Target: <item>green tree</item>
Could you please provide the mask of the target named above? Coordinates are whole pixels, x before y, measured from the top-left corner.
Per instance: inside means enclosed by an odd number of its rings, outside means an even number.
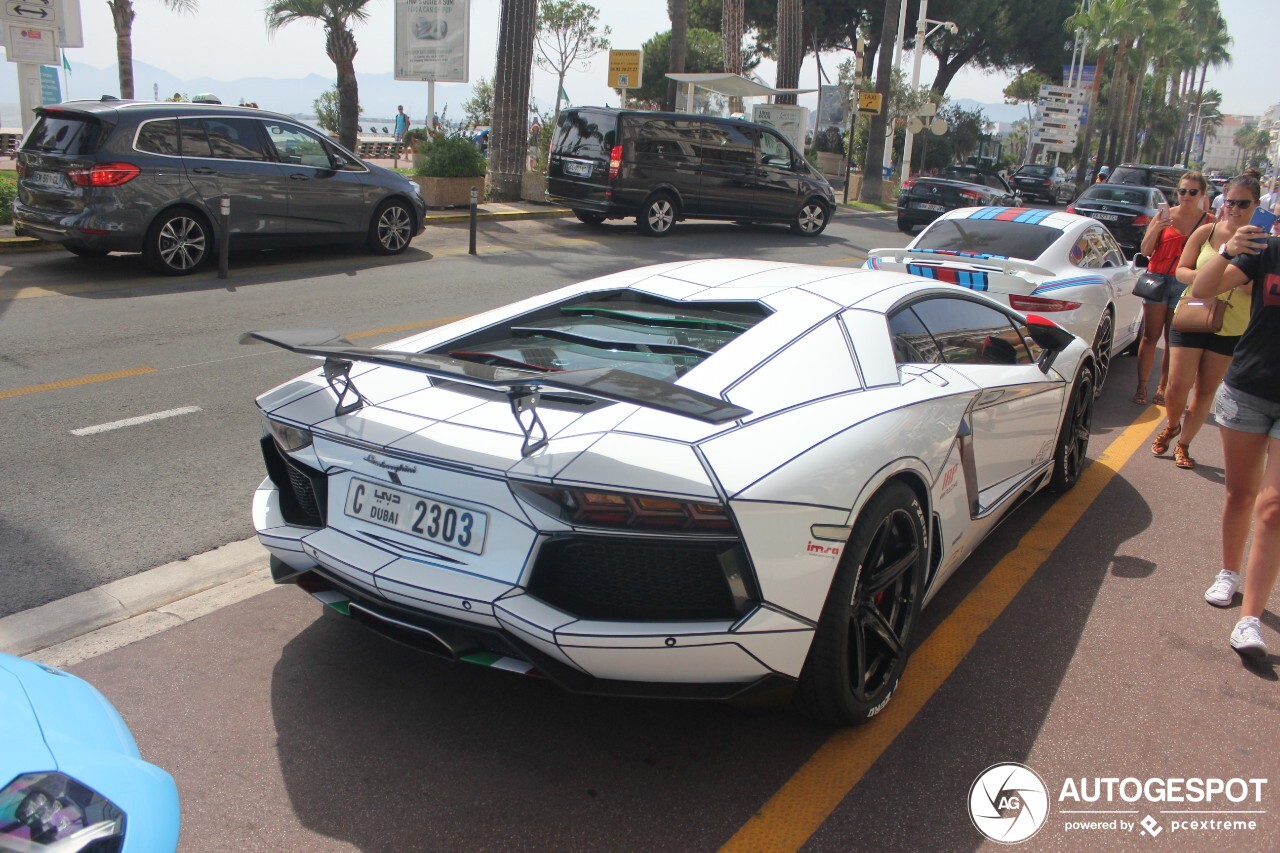
[[[134,99],[133,54],[131,38],[132,26],[136,16],[134,9],[133,0],[106,0],[111,12],[116,39],[120,93],[122,99]],[[198,7],[198,0],[161,0],[168,10],[194,13]]]
[[[881,203],[882,179],[881,167],[889,118],[887,109],[872,117],[869,130],[869,141],[864,170],[864,178],[859,200],[871,203]],[[876,90],[881,96],[882,103],[888,103],[892,76],[892,50],[888,48],[895,43],[898,36],[897,21],[903,0],[886,0],[881,34],[876,81]]]
[[[1002,92],[1006,103],[1013,104],[1025,103],[1027,108],[1027,122],[1029,127],[1033,120],[1032,105],[1038,101],[1040,93],[1040,86],[1050,84],[1050,79],[1038,71],[1032,69],[1020,73]],[[1024,162],[1032,162],[1032,153],[1029,134]]]
[[[588,59],[609,48],[610,27],[598,27],[598,10],[590,4],[573,0],[542,0],[538,11],[535,64],[557,75],[557,90],[553,119],[559,115],[564,80],[568,69],[580,63],[583,69],[589,68]]]
[[[317,117],[317,125],[322,129],[335,136],[339,133],[340,123],[339,97],[337,87],[335,86],[324,91],[313,103],[313,109]],[[359,113],[364,112],[361,107]]]
[[[537,0],[502,0],[500,8],[497,60],[495,71],[493,119],[490,134],[490,198],[499,201],[518,200],[527,156],[529,124],[529,97],[538,11]]]
[[[664,77],[669,65],[671,32],[657,33],[642,45],[644,57],[643,86],[638,89],[629,90],[628,94],[647,108],[661,108],[665,102],[668,79]],[[690,73],[703,73],[720,71],[722,67],[722,45],[720,36],[716,33],[699,29],[690,29],[687,34],[686,71]],[[747,63],[753,67],[754,63]]]
[[[272,0],[265,10],[267,31],[273,34],[282,27],[297,21],[317,21],[322,24],[325,35],[326,54],[335,65],[339,115],[339,143],[354,151],[357,142],[359,107],[358,88],[353,58],[359,50],[349,24],[368,20],[369,13],[368,6],[371,0]]]
[[[479,77],[473,86],[471,96],[463,105],[465,121],[471,126],[488,126],[492,124],[494,101],[494,89],[491,81],[484,77]]]

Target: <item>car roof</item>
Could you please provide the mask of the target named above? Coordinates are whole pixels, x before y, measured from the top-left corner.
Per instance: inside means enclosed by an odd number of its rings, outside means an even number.
[[[86,100],[69,101],[37,108],[37,113],[46,114],[64,111],[87,113],[100,117],[108,116],[135,115],[141,118],[148,118],[154,115],[241,115],[272,118],[295,121],[291,116],[255,108],[224,104],[110,99],[106,100]]]

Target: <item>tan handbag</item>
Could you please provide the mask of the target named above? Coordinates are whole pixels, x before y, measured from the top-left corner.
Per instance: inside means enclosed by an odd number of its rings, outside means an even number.
[[[1217,333],[1221,331],[1226,310],[1230,300],[1224,301],[1214,297],[1201,298],[1184,293],[1179,299],[1172,322],[1172,329],[1186,333]]]

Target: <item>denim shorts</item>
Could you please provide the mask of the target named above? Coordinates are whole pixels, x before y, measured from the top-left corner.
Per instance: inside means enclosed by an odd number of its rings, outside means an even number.
[[[1151,304],[1153,305],[1164,304],[1172,311],[1177,307],[1178,300],[1186,288],[1174,275],[1153,273],[1153,274],[1162,275],[1167,283],[1166,290],[1163,299],[1157,300],[1143,298],[1144,304]]]
[[[1215,419],[1220,426],[1246,433],[1257,434],[1267,434],[1272,438],[1280,440],[1280,404],[1232,388],[1224,382],[1220,387],[1216,398],[1214,411]]]

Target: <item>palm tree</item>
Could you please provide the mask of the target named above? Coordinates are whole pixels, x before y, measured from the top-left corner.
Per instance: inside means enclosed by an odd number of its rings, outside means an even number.
[[[803,5],[802,0],[777,0],[777,28],[778,32],[777,63],[775,82],[775,88],[797,88],[804,52],[802,31]],[[782,104],[796,104],[796,95],[781,95],[776,97],[776,102]]]
[[[859,201],[881,203],[882,185],[881,163],[883,159],[889,110],[887,108],[872,116],[869,131],[869,140],[864,169],[864,179],[859,197]],[[898,18],[904,0],[886,0],[878,53],[875,89],[880,96],[882,105],[888,105],[892,78],[893,47],[900,35],[898,31]]]
[[[303,20],[319,21],[324,27],[327,56],[335,63],[339,110],[339,143],[354,151],[357,142],[359,108],[358,89],[353,61],[358,49],[349,25],[352,21],[363,22],[370,16],[367,7],[371,0],[273,0],[265,9],[267,31],[271,33],[292,22]]]
[[[529,130],[529,100],[538,8],[537,0],[501,0],[494,88],[493,123],[490,134],[489,197],[499,201],[518,200],[526,161]]]
[[[1227,28],[1226,22],[1217,6],[1216,0],[1201,0],[1212,4],[1195,23],[1198,32],[1201,37],[1199,56],[1200,79],[1196,97],[1196,115],[1201,112],[1204,99],[1204,90],[1207,72],[1210,66],[1217,67],[1231,60],[1229,49],[1232,41]],[[1196,119],[1190,118],[1186,146],[1188,162],[1191,155],[1192,139],[1195,131]]]
[[[670,40],[669,65],[668,69],[670,73],[684,73],[688,50],[688,0],[668,0],[669,17],[672,25]],[[668,79],[664,109],[673,111],[676,107],[677,81]]]
[[[741,75],[743,70],[741,43],[744,33],[744,0],[722,0],[721,28],[723,52],[723,68],[726,73]],[[729,107],[730,113],[738,113],[743,111],[742,98],[730,97]]]
[[[121,99],[134,99],[134,88],[131,34],[135,13],[132,0],[106,0],[111,12],[116,36],[120,93]],[[184,12],[195,12],[198,5],[198,0],[162,0],[166,7],[173,11]]]

